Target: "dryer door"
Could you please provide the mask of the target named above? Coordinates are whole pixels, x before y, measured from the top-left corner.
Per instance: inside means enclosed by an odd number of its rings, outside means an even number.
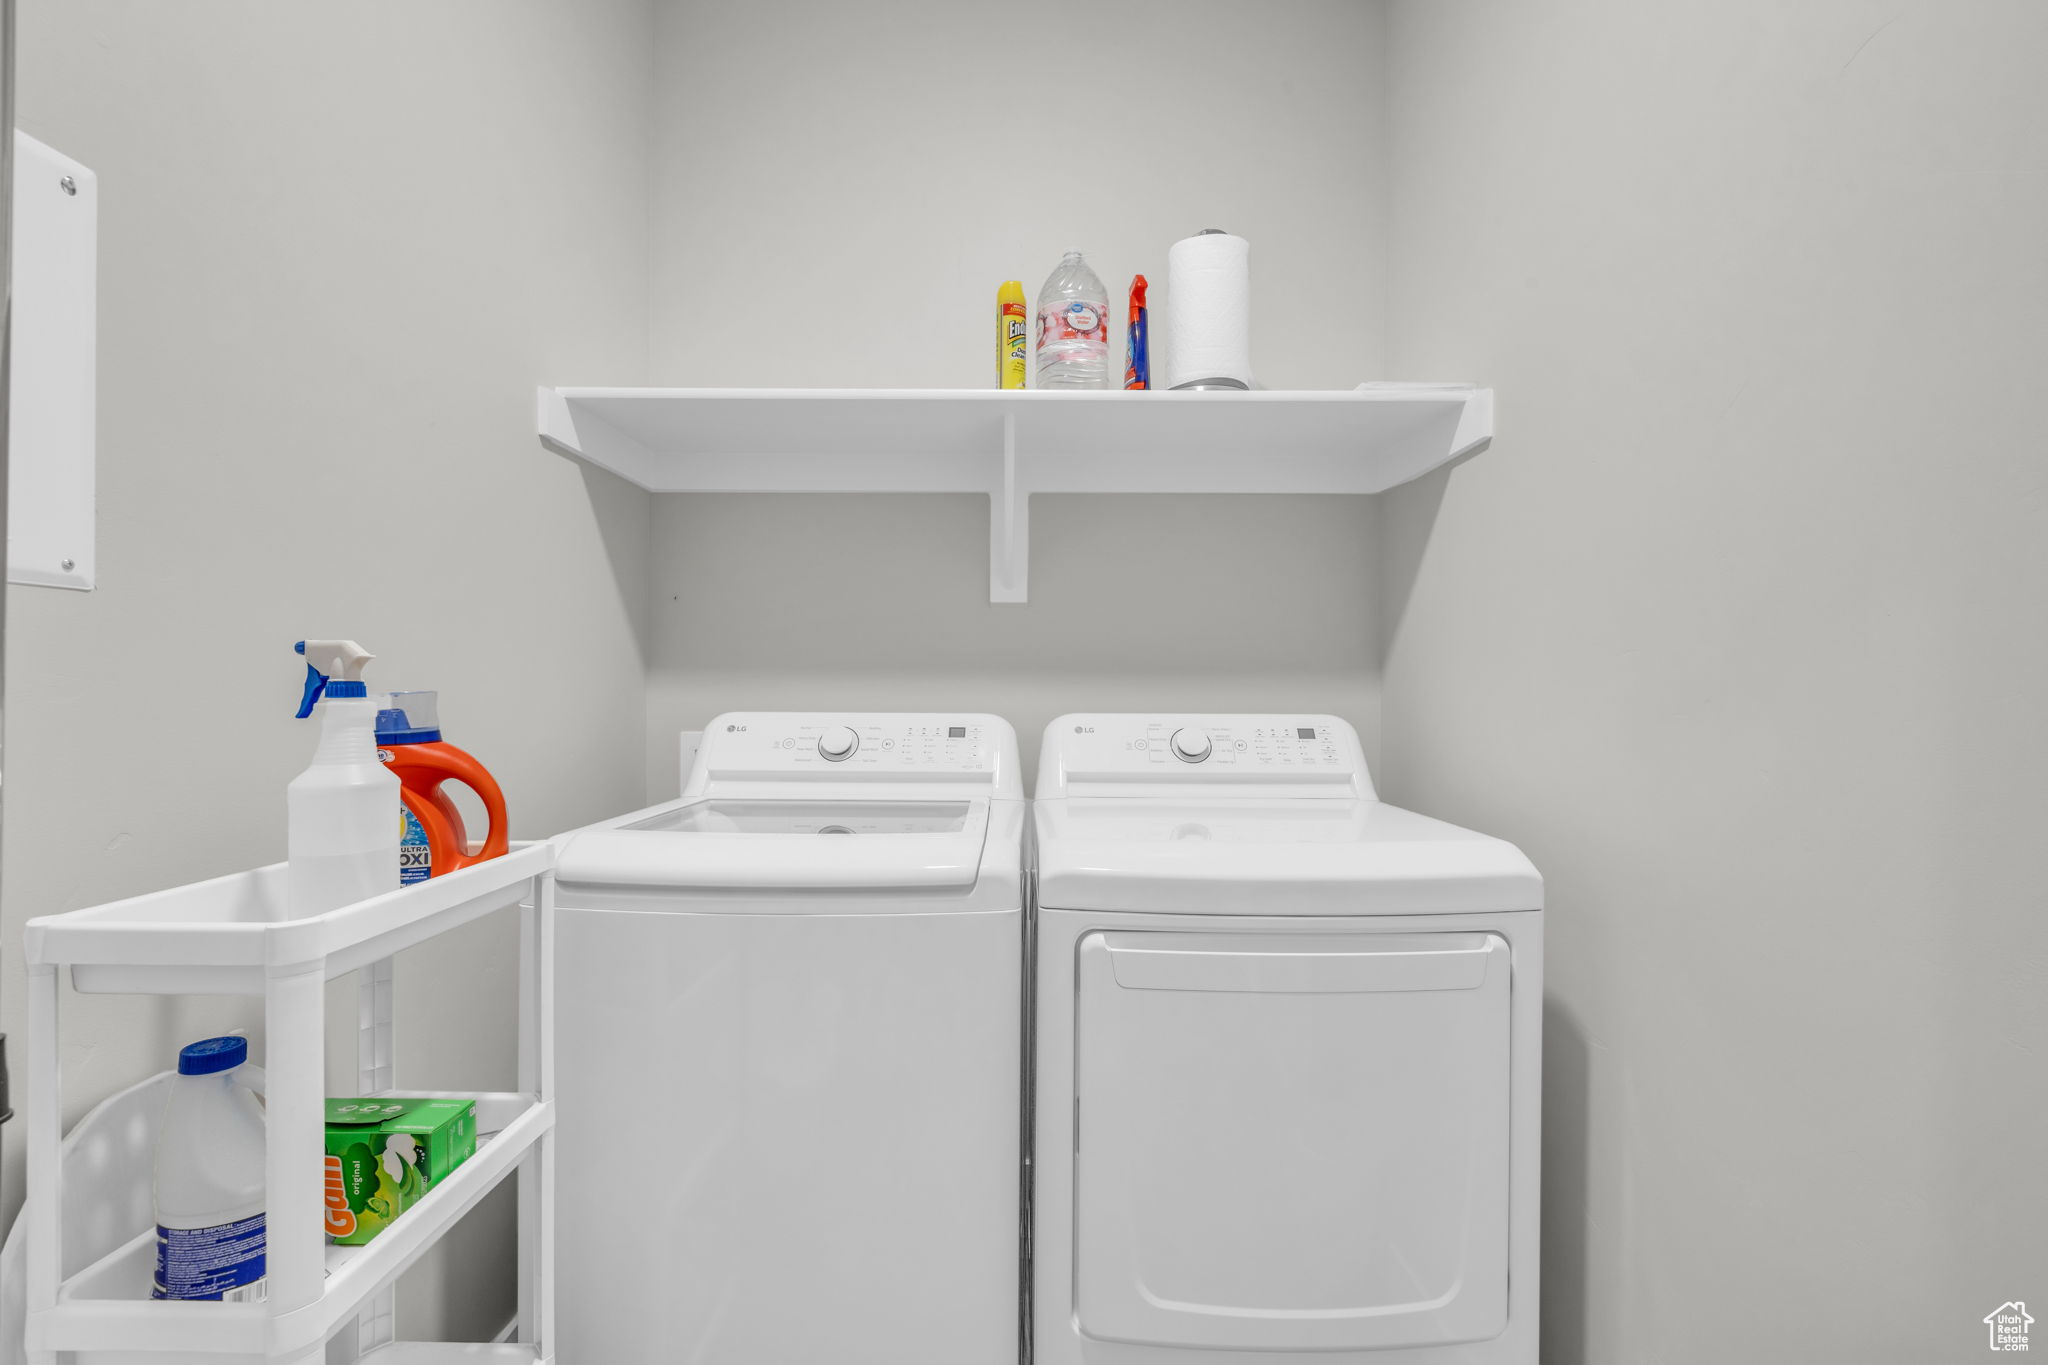
[[[1510,946],[1496,933],[1303,935],[1095,932],[1081,939],[1077,964],[1075,1288],[1078,1328],[1090,1338],[1211,1349],[1331,1351],[1466,1342],[1495,1337],[1506,1327],[1509,1151]]]

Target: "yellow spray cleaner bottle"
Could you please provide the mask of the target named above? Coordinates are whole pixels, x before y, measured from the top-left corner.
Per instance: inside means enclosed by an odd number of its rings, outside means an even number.
[[[1028,323],[1026,298],[1021,281],[1011,280],[1001,285],[998,295],[998,343],[999,387],[1003,389],[1022,389],[1026,387],[1026,362],[1028,347]]]

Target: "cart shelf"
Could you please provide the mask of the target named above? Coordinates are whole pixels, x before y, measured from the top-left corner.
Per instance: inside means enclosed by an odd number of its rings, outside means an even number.
[[[545,1364],[551,1360],[552,1089],[553,849],[530,842],[502,856],[316,917],[281,919],[285,878],[279,865],[29,923],[26,939],[33,1040],[29,1055],[29,1170],[32,1187],[53,1195],[28,1202],[28,1347],[34,1364],[153,1365],[174,1360],[313,1362],[327,1358],[330,1338],[346,1341],[350,1358],[385,1365],[452,1365],[458,1361]],[[149,1298],[155,1255],[153,1229],[146,1229],[59,1284],[56,1267],[63,1265],[58,974],[67,968],[79,991],[261,995],[265,1000],[266,1156],[269,1299],[258,1304],[166,1303]],[[477,1152],[374,1240],[364,1246],[328,1246],[322,1223],[325,1086],[325,990],[328,979],[361,969],[362,1022],[356,1094],[435,1095],[475,1100],[478,1129]],[[391,954],[499,909],[521,905],[519,1092],[427,1092],[395,1086]],[[520,1344],[460,1345],[394,1342],[389,1294],[394,1281],[484,1197],[516,1172],[520,1187]]]
[[[263,995],[268,978],[319,968],[332,979],[521,900],[531,879],[551,866],[552,850],[546,843],[521,843],[500,857],[323,914],[294,920],[286,916],[286,867],[284,863],[30,922],[26,932],[27,959],[69,966],[75,989],[85,993]]]
[[[289,1355],[320,1343],[361,1310],[372,1295],[389,1284],[506,1177],[553,1123],[552,1106],[524,1093],[442,1094],[476,1100],[479,1131],[478,1150],[374,1241],[358,1246],[326,1246],[324,1292],[315,1305],[274,1320],[263,1304],[203,1305],[155,1302],[150,1297],[155,1252],[153,1233],[146,1232],[61,1285],[56,1312],[48,1319],[44,1344],[59,1350],[141,1351],[173,1338],[186,1350],[250,1356]]]

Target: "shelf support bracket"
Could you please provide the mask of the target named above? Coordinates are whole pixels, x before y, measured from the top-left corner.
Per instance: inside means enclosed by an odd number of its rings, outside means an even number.
[[[1019,476],[1015,413],[1003,414],[1003,446],[1000,471],[991,492],[990,602],[1000,604],[1022,604],[1028,601],[1029,492]]]

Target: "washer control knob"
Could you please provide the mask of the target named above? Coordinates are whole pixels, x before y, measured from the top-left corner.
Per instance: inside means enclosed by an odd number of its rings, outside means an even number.
[[[830,727],[821,733],[817,742],[817,752],[826,760],[835,762],[847,760],[856,752],[859,742],[856,732],[847,726]]]
[[[1171,738],[1171,746],[1175,756],[1185,762],[1196,763],[1204,761],[1211,755],[1213,746],[1210,738],[1206,732],[1198,729],[1182,729],[1175,732]]]

